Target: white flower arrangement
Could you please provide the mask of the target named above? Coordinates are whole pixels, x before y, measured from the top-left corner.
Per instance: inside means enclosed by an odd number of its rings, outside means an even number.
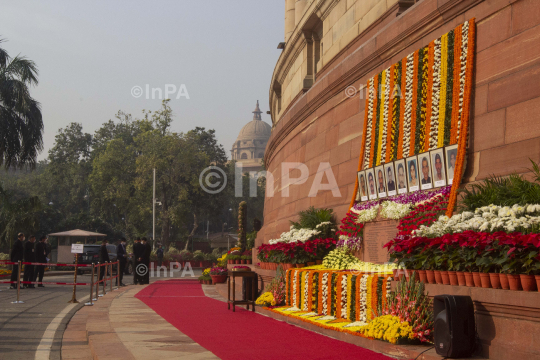
[[[293,307],[297,308],[297,300],[296,296],[297,290],[297,285],[298,271],[296,271],[294,272],[293,285]]]
[[[308,310],[308,288],[309,284],[308,279],[309,279],[307,271],[305,274],[304,272],[304,284],[303,303],[303,310],[306,311],[310,310],[309,308]],[[310,294],[309,294],[310,297],[312,295]]]
[[[328,273],[324,273],[322,279],[322,290],[321,288],[322,293],[323,311],[323,315],[328,315],[328,307],[327,303],[328,297]]]
[[[377,216],[380,205],[378,204],[368,209],[358,211],[358,216],[356,222],[359,223],[365,223],[374,220]]]
[[[360,295],[361,293],[360,302],[360,306],[359,321],[364,322],[368,321],[367,320],[367,306],[366,308],[367,300],[367,283],[368,275],[363,275],[360,281]]]
[[[386,201],[382,203],[381,216],[385,218],[390,219],[398,220],[408,215],[412,210],[414,204],[402,204],[390,201]]]
[[[505,206],[490,205],[476,209],[475,212],[465,212],[455,215],[450,218],[446,216],[440,216],[438,220],[428,227],[422,226],[413,232],[413,236],[430,237],[438,237],[450,233],[460,233],[468,230],[486,232],[504,231],[508,232],[512,232],[520,230],[525,231],[540,223],[540,216],[540,205],[536,204],[530,204],[522,206],[516,204],[511,207]]]
[[[347,275],[342,275],[341,284],[342,291],[341,294],[341,300],[340,298],[341,304],[341,318],[346,319],[347,317]]]
[[[282,233],[279,239],[273,239],[268,242],[272,245],[279,243],[290,243],[299,241],[301,242],[305,242],[313,238],[321,233],[321,231],[303,228],[301,229],[296,229],[291,225],[290,231]],[[318,225],[325,224],[326,223],[322,223]]]

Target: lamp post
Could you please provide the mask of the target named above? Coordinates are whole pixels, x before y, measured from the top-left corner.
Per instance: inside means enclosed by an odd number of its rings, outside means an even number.
[[[152,237],[155,241],[155,207],[156,203],[155,192],[155,184],[156,174],[156,170],[154,167],[153,172],[153,233]]]

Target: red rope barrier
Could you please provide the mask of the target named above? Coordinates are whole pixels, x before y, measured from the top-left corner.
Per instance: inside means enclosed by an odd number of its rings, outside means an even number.
[[[76,283],[58,282],[36,282],[24,281],[19,282],[22,284],[38,284],[59,285],[71,285],[69,286],[78,285],[84,286],[88,285],[91,285],[91,283]]]
[[[23,265],[39,265],[51,267],[54,266],[75,267],[90,267],[93,265],[89,264],[68,264],[56,263],[58,264],[44,263],[24,262],[20,263]],[[18,265],[18,262],[13,262],[6,260],[0,260],[1,261],[3,265]]]

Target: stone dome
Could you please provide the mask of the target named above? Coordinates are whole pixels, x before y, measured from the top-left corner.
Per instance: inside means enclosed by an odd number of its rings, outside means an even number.
[[[268,140],[270,136],[271,132],[271,126],[265,122],[261,120],[252,120],[243,127],[238,135],[237,140],[246,140],[261,139]]]
[[[261,116],[262,112],[259,107],[259,102],[257,101],[256,107],[253,113],[253,120],[246,124],[241,130],[232,148],[231,153],[233,160],[240,160],[245,164],[252,162],[258,166],[260,161],[263,157],[266,146],[271,134],[271,126],[262,120]]]

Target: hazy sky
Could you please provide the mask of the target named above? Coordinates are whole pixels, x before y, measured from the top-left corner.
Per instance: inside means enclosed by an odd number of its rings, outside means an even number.
[[[170,103],[175,115],[172,127],[174,131],[187,131],[197,126],[215,129],[218,139],[225,147],[227,155],[242,126],[251,120],[256,100],[260,100],[263,119],[270,124],[268,93],[271,76],[280,51],[275,47],[283,39],[284,1],[253,0],[95,1],[4,1],[0,2],[0,37],[7,41],[1,45],[12,56],[20,54],[36,62],[39,69],[39,85],[31,90],[32,97],[41,102],[45,128],[44,136],[45,148],[39,158],[45,158],[58,130],[71,122],[81,122],[86,132],[93,133],[104,122],[114,117],[118,110],[123,110],[139,118],[142,109],[154,110],[159,108],[161,101],[155,92],[155,99],[146,99],[146,86],[164,89],[168,83],[171,90],[184,84],[190,99],[176,99],[178,91],[169,97],[173,98]],[[133,86],[140,86],[144,93],[136,99],[131,93]]]

